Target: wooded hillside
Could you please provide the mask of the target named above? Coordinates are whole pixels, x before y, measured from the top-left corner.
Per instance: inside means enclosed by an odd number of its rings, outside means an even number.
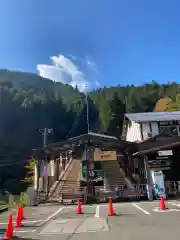
[[[20,182],[25,176],[23,171],[22,164],[5,165],[16,161],[20,161],[31,154],[31,149],[41,147],[43,143],[40,131],[45,127],[53,129],[52,133],[48,137],[48,143],[59,141],[80,134],[87,133],[86,112],[86,96],[70,86],[59,83],[52,82],[52,81],[30,73],[12,72],[5,70],[0,70],[0,167],[0,187],[5,180]],[[122,123],[125,112],[167,111],[175,111],[180,109],[180,104],[179,85],[175,82],[161,85],[154,81],[150,83],[139,86],[130,85],[128,86],[120,86],[99,89],[88,94],[88,100],[90,131],[105,133],[112,135],[121,136]],[[158,99],[164,99],[162,100],[157,103]],[[12,184],[7,185],[12,187]]]
[[[0,129],[0,156],[4,158],[14,154],[28,155],[32,148],[36,148],[42,146],[42,138],[39,130],[45,127],[52,128],[54,132],[49,135],[48,141],[51,142],[59,141],[63,139],[87,132],[86,116],[85,95],[70,86],[59,83],[52,82],[52,81],[30,73],[12,72],[5,70],[0,70]],[[177,94],[179,93],[179,84],[173,83],[160,85],[153,80],[152,83],[139,86],[129,85],[131,86],[120,86],[99,89],[90,93],[88,98],[90,118],[90,130],[93,131],[106,133],[121,136],[121,122],[123,118],[124,112],[140,112],[153,111],[158,100],[165,97],[172,99],[171,107],[175,111],[179,106],[174,106],[178,100]],[[160,103],[158,109],[164,110],[163,104]]]

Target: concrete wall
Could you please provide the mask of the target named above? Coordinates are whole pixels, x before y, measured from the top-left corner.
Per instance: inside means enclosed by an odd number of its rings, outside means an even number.
[[[134,142],[135,141],[142,141],[141,136],[140,124],[133,121],[132,121],[130,122],[129,123],[127,129],[126,137],[126,141]]]
[[[158,134],[159,134],[158,122],[149,122],[139,123],[132,121],[130,121],[127,128],[126,139],[126,140],[131,142],[136,141],[143,141]],[[151,135],[147,134],[150,133],[151,133]]]

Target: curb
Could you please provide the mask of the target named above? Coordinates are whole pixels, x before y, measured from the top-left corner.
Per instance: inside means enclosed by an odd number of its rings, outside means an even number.
[[[0,208],[0,213],[2,213],[6,211],[8,211],[8,207],[2,207],[4,208]]]

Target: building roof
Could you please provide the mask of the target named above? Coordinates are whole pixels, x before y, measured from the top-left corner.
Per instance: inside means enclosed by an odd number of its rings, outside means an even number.
[[[138,147],[138,152],[136,152],[132,155],[145,155],[149,153],[154,153],[161,150],[165,150],[172,149],[172,148],[180,145],[180,137],[176,135],[169,132],[163,132],[159,134],[142,142],[138,143],[137,149]]]
[[[123,149],[127,147],[125,146],[133,146],[137,144],[135,143],[129,142],[122,140],[121,140],[114,136],[104,135],[105,134],[100,134],[89,132],[89,133],[78,136],[59,142],[50,144],[45,146],[45,147],[37,149],[33,149],[34,154],[35,153],[42,152],[62,151],[64,151],[72,149],[72,147],[76,145],[76,146],[87,142],[90,141],[95,143],[100,144],[102,143],[103,145],[111,148],[116,147],[123,148]]]
[[[99,137],[109,139],[119,140],[118,139],[117,137],[108,135],[95,133],[91,132],[89,132],[88,135],[91,136]]]
[[[147,122],[168,121],[180,121],[180,111],[175,111],[177,112],[154,112],[138,113],[129,113],[125,114],[125,118],[126,116],[129,120],[137,122]]]

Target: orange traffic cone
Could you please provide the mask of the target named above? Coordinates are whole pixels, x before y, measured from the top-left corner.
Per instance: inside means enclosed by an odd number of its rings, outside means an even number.
[[[8,219],[8,223],[4,237],[4,239],[11,239],[13,236],[13,228],[12,219],[12,215],[10,215]]]
[[[78,214],[82,214],[83,212],[82,211],[81,202],[82,201],[78,200],[77,213]]]
[[[160,199],[160,209],[162,210],[166,210],[167,208],[165,205],[165,201],[163,196],[161,196]]]
[[[24,217],[24,212],[22,204],[21,203],[19,209],[20,207],[20,216],[23,221]]]
[[[17,215],[15,228],[17,228],[21,226],[22,219],[21,215],[21,211],[19,207],[18,210]]]
[[[109,211],[108,216],[115,216],[114,209],[113,208],[112,199],[109,199]]]

